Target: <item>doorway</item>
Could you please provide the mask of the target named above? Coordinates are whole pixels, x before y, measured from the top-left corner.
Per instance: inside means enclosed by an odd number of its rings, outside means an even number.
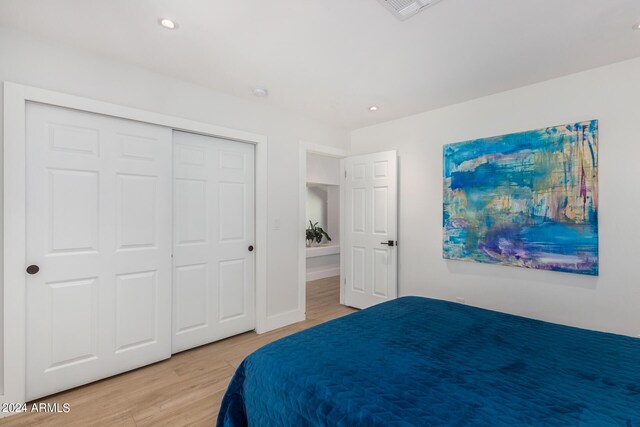
[[[301,230],[300,235],[304,237],[300,243],[300,260],[299,269],[300,291],[307,319],[314,320],[316,312],[327,304],[336,305],[342,303],[341,258],[340,254],[342,206],[342,159],[347,156],[345,151],[334,148],[302,143],[300,150],[300,218]]]
[[[309,187],[317,193],[317,178],[309,177],[308,166],[319,158],[321,162],[329,162],[327,158],[339,160],[339,184],[340,203],[339,252],[335,254],[327,253],[322,255],[339,255],[340,276],[333,276],[333,286],[339,288],[339,304],[361,309],[398,297],[397,274],[398,242],[397,238],[398,182],[398,154],[395,150],[351,156],[344,151],[336,148],[302,143],[300,149],[300,173],[299,177],[300,193],[299,287],[300,305],[307,314],[307,268],[319,267],[307,261],[306,229],[309,225],[307,218],[307,197],[311,199],[317,195],[308,195]],[[325,165],[319,169],[324,173],[330,173],[331,167]],[[328,216],[328,211],[320,210],[318,216]],[[332,251],[320,245],[318,251]],[[328,201],[330,187],[326,187]],[[323,265],[324,270],[331,270]]]

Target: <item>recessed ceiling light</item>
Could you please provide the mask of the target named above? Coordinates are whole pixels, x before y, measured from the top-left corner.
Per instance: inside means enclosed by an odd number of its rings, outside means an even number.
[[[634,30],[640,30],[640,23],[638,23],[636,24],[632,27]]]
[[[256,87],[252,89],[252,93],[254,96],[263,98],[268,96],[268,90],[265,88],[260,87]]]
[[[173,21],[169,19],[165,18],[163,18],[159,20],[159,24],[164,28],[172,30],[177,28],[177,24]]]
[[[370,106],[369,109],[369,111],[374,112],[378,110],[378,106]]]

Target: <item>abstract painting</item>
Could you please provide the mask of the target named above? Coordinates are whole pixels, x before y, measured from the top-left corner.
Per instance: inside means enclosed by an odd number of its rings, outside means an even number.
[[[595,120],[501,136],[446,145],[444,149],[444,191],[443,198],[444,258],[591,275],[598,275],[598,122]]]

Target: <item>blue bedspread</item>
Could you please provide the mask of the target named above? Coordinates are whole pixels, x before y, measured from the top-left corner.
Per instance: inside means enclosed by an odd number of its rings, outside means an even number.
[[[429,426],[500,426],[541,425],[564,426],[640,426],[640,339],[583,330],[427,298],[403,297],[309,329],[269,344],[247,357],[239,367],[225,395],[218,419],[218,426]]]

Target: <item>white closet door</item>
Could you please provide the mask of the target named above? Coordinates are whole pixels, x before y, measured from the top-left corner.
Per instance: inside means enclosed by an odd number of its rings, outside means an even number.
[[[346,280],[345,293],[345,304],[354,307],[362,309],[397,297],[397,214],[398,204],[397,151],[390,151],[345,158],[344,163],[346,172],[345,181],[345,218],[346,240],[342,245],[341,254],[344,258]]]
[[[255,254],[253,250],[254,238],[254,145],[182,132],[174,132],[174,267],[173,290],[173,353],[254,329],[255,325]]]
[[[27,312],[27,401],[170,357],[171,331],[171,129],[130,121],[37,104],[27,104],[27,260],[32,266],[26,282]]]

